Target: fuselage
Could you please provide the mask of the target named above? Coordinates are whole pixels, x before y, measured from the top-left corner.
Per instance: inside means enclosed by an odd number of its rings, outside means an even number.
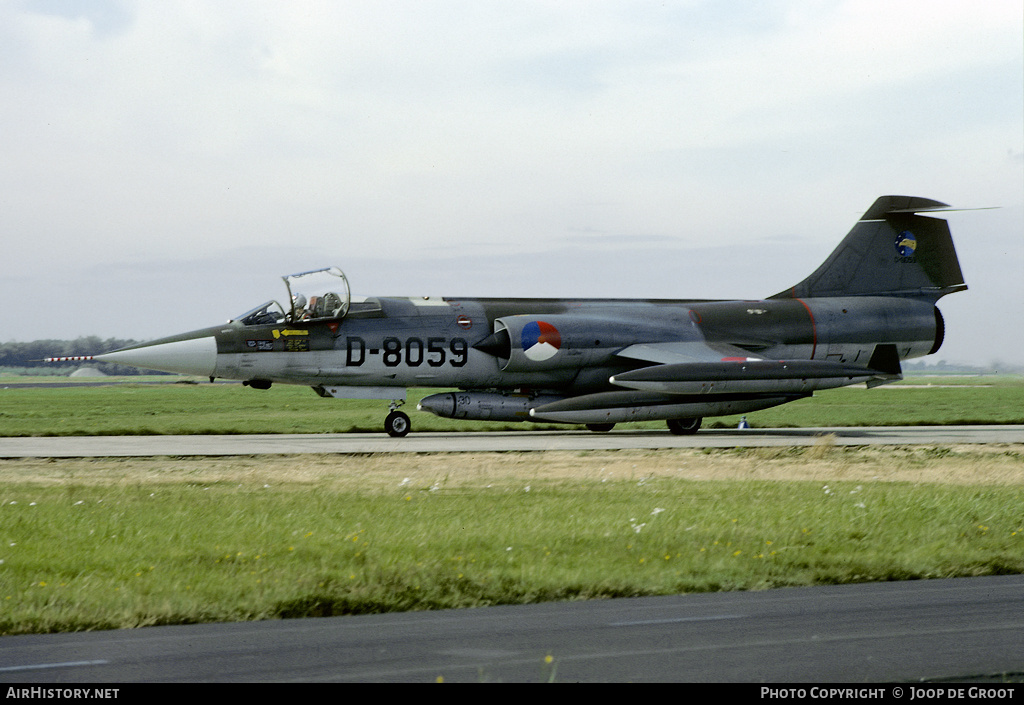
[[[900,360],[930,354],[941,344],[942,320],[937,308],[926,300],[891,297],[848,297],[752,301],[381,298],[354,301],[345,319],[307,322],[233,322],[147,343],[138,353],[151,356],[156,349],[171,352],[167,360],[151,359],[152,368],[251,382],[333,386],[456,387],[468,389],[515,389],[550,390],[575,395],[611,390],[610,376],[651,364],[618,355],[631,345],[687,341],[729,345],[748,351],[752,357],[776,360],[823,360],[864,365],[879,343],[894,345]],[[542,324],[552,341],[531,351],[531,328]],[[504,342],[481,346],[497,329],[508,332]],[[131,356],[132,348],[113,355]]]

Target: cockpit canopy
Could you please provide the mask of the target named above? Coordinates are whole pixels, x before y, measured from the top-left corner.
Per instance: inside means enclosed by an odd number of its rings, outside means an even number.
[[[287,305],[283,306],[276,300],[268,301],[232,320],[238,321],[247,326],[297,323],[303,321],[327,320],[344,318],[351,304],[351,294],[347,278],[338,267],[331,267],[283,276],[287,291]]]

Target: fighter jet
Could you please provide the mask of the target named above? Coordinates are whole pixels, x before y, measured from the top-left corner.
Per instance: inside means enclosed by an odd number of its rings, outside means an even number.
[[[944,338],[944,322],[936,303],[941,296],[967,289],[946,221],[918,213],[950,209],[946,204],[919,197],[887,196],[879,197],[821,266],[798,284],[763,300],[538,299],[353,297],[345,274],[335,267],[283,277],[287,298],[266,302],[224,324],[163,338],[94,358],[145,369],[237,380],[254,389],[267,390],[274,383],[308,385],[322,397],[386,400],[391,404],[383,429],[396,438],[411,431],[410,418],[399,409],[410,387],[458,389],[424,397],[417,408],[449,419],[560,422],[604,432],[621,422],[665,420],[672,434],[695,434],[706,417],[749,413],[811,396],[814,391],[861,383],[871,387],[901,379],[901,361],[937,352]]]

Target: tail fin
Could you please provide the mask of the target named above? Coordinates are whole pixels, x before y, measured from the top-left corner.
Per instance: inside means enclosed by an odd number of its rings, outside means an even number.
[[[792,288],[768,298],[775,299],[871,295],[922,296],[934,301],[946,294],[967,289],[946,221],[917,215],[919,211],[949,209],[947,205],[930,199],[904,196],[881,196],[870,208],[823,264],[808,277]]]

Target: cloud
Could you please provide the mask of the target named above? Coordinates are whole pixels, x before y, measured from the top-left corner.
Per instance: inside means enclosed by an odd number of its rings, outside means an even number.
[[[702,1],[647,5],[619,2],[104,2],[25,1],[0,5],[0,142],[6,158],[0,169],[5,261],[45,289],[75,277],[82,268],[227,259],[239,251],[323,253],[330,261],[302,262],[295,269],[389,256],[396,270],[415,271],[417,262],[463,257],[564,256],[564,244],[608,251],[619,237],[624,253],[654,242],[672,252],[731,247],[736,263],[761,242],[788,243],[796,256],[823,256],[874,198],[883,193],[913,193],[963,205],[1003,205],[1015,216],[987,236],[1014,262],[1024,263],[1018,214],[1024,176],[1020,122],[1024,112],[1022,20],[1018,2],[770,2],[744,6]],[[205,285],[205,271],[188,279],[190,287]]]

